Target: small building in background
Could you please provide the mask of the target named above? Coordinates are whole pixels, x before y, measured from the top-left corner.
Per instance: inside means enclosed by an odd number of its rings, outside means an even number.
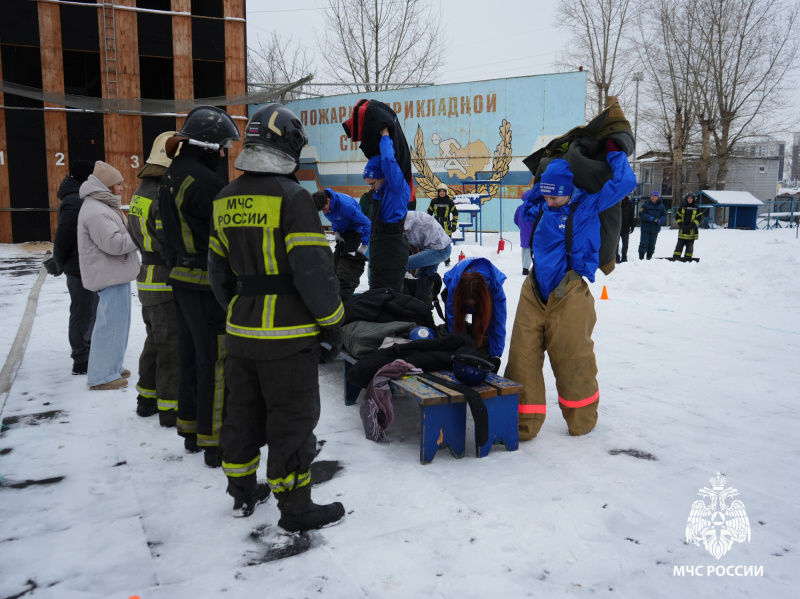
[[[741,229],[752,230],[756,229],[760,209],[765,203],[746,191],[712,190],[701,190],[696,197],[696,203],[704,209],[705,216],[709,225],[713,223],[716,226],[726,225],[728,229]]]

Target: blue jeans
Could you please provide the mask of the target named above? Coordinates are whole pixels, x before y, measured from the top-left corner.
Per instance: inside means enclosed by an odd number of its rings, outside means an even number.
[[[111,286],[97,292],[99,297],[91,343],[87,373],[87,383],[90,387],[119,379],[124,370],[123,362],[127,347],[131,318],[131,297],[130,282]]]
[[[437,271],[438,265],[445,261],[450,257],[452,249],[452,244],[441,250],[433,249],[422,250],[416,254],[409,256],[407,270],[417,270],[417,278],[433,276]]]

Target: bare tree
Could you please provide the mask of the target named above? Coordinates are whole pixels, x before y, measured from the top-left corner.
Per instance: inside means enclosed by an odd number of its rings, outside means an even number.
[[[691,140],[691,133],[697,123],[698,102],[695,75],[699,69],[700,57],[691,41],[692,33],[699,30],[694,0],[659,0],[643,10],[640,16],[640,56],[654,82],[655,100],[660,116],[661,125],[660,130],[669,149],[672,161],[672,193],[674,206],[683,193],[686,181],[684,174],[684,155]]]
[[[438,73],[443,63],[443,29],[441,15],[432,13],[430,0],[325,0],[325,27],[320,49],[327,67],[327,75],[335,82],[342,82],[342,88],[352,92],[387,90],[387,83],[404,83],[413,84],[431,81]],[[364,85],[353,85],[352,82],[364,82]]]
[[[716,189],[725,189],[729,158],[737,143],[761,129],[765,121],[774,117],[776,112],[786,108],[789,95],[795,93],[785,83],[785,78],[797,67],[798,45],[798,19],[800,5],[779,0],[696,0],[703,24],[702,45],[709,78],[704,84],[711,88],[710,99],[714,104],[717,118],[711,131],[718,168]]]
[[[248,47],[248,83],[272,83],[279,84],[297,81],[313,71],[313,62],[308,57],[306,49],[299,44],[293,47],[291,38],[287,39],[280,37],[275,31],[265,42],[259,35],[257,47]],[[305,89],[301,87],[286,94],[281,102],[302,98],[300,92]],[[255,87],[251,86],[251,90],[264,89],[260,86]]]
[[[557,10],[557,16],[560,28],[574,34],[561,58],[561,64],[576,69],[583,65],[589,72],[589,89],[587,93],[587,105],[597,107],[590,113],[597,114],[607,107],[607,99],[609,95],[618,95],[619,91],[609,94],[610,90],[616,81],[618,64],[625,63],[630,52],[626,39],[627,30],[632,24],[633,0],[561,0]]]

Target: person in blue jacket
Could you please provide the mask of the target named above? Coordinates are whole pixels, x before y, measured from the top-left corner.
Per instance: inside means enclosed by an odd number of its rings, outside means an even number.
[[[331,223],[336,239],[334,254],[334,271],[339,282],[342,302],[352,296],[360,281],[367,259],[365,255],[369,241],[371,227],[369,219],[362,213],[358,202],[351,196],[326,188],[322,191],[311,194],[316,206]]]
[[[529,440],[538,434],[546,416],[546,399],[543,373],[544,355],[546,350],[555,376],[560,408],[571,435],[582,435],[591,431],[596,424],[599,393],[592,332],[596,321],[593,297],[584,277],[592,282],[599,263],[600,233],[599,213],[616,204],[636,186],[636,179],[624,152],[618,151],[615,142],[609,140],[606,159],[611,167],[612,176],[597,193],[591,194],[573,185],[573,175],[566,160],[553,159],[527,196],[521,216],[534,224],[532,245],[534,258],[531,274],[523,284],[514,323],[505,377],[520,383],[519,428],[520,440]]]
[[[363,173],[363,178],[372,191],[375,203],[371,209],[372,223],[370,242],[369,279],[370,289],[387,288],[402,293],[409,252],[409,243],[404,230],[404,221],[411,192],[410,188],[396,160],[393,142],[386,127],[380,131],[381,138],[379,144],[380,154],[370,158]]]
[[[505,345],[507,309],[503,284],[507,277],[488,260],[484,258],[465,258],[459,262],[444,275],[443,283],[447,291],[445,313],[447,328],[450,333],[468,332],[472,337],[478,350],[485,351],[495,366],[495,373],[499,368]],[[467,314],[472,316],[471,326],[467,325]]]
[[[640,260],[645,258],[645,253],[648,260],[652,258],[655,249],[656,241],[662,225],[666,224],[667,216],[667,212],[665,207],[660,200],[660,193],[656,190],[652,190],[649,202],[643,202],[639,210],[640,224],[641,233],[638,251]]]

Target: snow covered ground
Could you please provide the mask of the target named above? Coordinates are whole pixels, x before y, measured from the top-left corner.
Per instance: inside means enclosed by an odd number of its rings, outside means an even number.
[[[273,498],[248,519],[233,519],[222,472],[204,467],[201,454],[188,455],[175,432],[134,414],[136,391],[93,393],[85,388],[85,377],[71,377],[67,329],[69,297],[63,277],[45,280],[27,352],[1,415],[7,427],[0,440],[0,598],[160,599],[277,598],[626,597],[797,597],[800,520],[797,516],[800,481],[798,433],[800,386],[800,245],[795,229],[701,231],[694,264],[637,260],[638,229],[631,237],[630,260],[592,285],[599,317],[594,336],[601,393],[599,425],[589,436],[570,438],[560,414],[552,375],[547,367],[549,416],[539,437],[511,453],[500,447],[478,460],[468,435],[467,457],[457,461],[445,450],[428,466],[418,464],[418,407],[399,401],[387,446],[365,440],[357,406],[343,405],[341,361],[321,366],[322,417],[316,432],[321,444],[318,469],[313,494],[317,502],[342,501],[348,513],[341,525],[292,539],[276,536],[277,511]],[[686,523],[699,491],[719,471],[745,507],[751,535],[719,558],[685,541]],[[0,358],[8,354],[41,260],[17,246],[0,246]],[[506,274],[510,333],[522,279],[516,234],[506,234],[514,248],[497,255],[497,236],[484,235],[484,247],[461,243],[453,253],[490,257]],[[126,365],[135,374],[145,331],[136,307]],[[659,237],[656,256],[670,256],[678,233],[666,230]],[[610,300],[598,300],[605,284]]]

